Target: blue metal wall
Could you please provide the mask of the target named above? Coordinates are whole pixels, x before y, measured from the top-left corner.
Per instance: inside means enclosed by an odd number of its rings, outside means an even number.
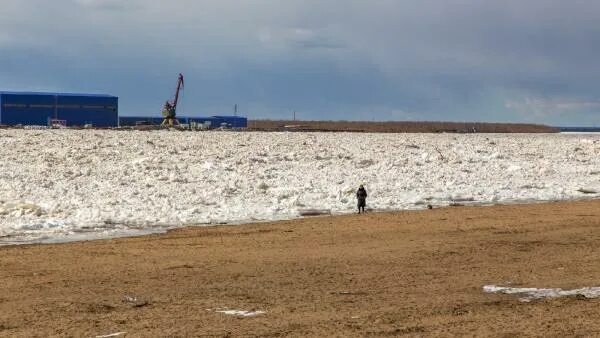
[[[119,119],[120,126],[134,126],[139,123],[141,123],[149,125],[159,125],[163,122],[164,118],[162,117],[146,117],[126,116],[120,116]]]
[[[219,128],[222,123],[226,123],[229,128],[247,128],[247,118],[236,116],[223,116],[201,117],[192,117],[178,116],[177,118],[180,123],[187,124],[191,122],[202,123],[210,120],[212,128]],[[152,125],[159,125],[163,122],[163,117],[146,117],[124,116],[119,117],[120,122],[120,126],[135,126],[137,122]]]
[[[246,128],[247,126],[247,119],[246,117],[234,116],[214,116],[213,118],[217,119],[219,121],[218,126],[222,123],[227,123],[228,127],[235,128]]]
[[[39,93],[0,92],[0,124],[7,125],[47,125],[49,120],[53,118],[66,120],[67,126],[82,126],[86,124],[91,124],[96,127],[118,127],[118,97],[106,95],[83,94]]]

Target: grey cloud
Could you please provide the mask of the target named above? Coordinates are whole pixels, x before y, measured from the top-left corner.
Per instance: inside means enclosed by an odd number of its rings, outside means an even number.
[[[346,48],[346,45],[332,41],[328,41],[327,39],[313,39],[311,40],[293,41],[296,45],[302,48],[307,49],[341,49]]]
[[[259,32],[258,37],[259,41],[267,47],[275,45],[286,48],[297,49],[336,49],[347,48],[346,44],[338,40],[328,32],[324,30],[317,30],[301,28],[285,28],[283,29],[263,29]]]
[[[133,1],[111,0],[73,0],[74,4],[84,9],[111,11],[128,11],[138,9],[140,9],[139,5],[135,4]]]
[[[600,69],[595,58],[600,51],[600,25],[596,24],[600,3],[593,1],[528,0],[524,1],[435,0],[377,1],[348,0],[343,2],[328,0],[258,0],[146,1],[84,0],[30,1],[4,0],[0,6],[0,60],[5,64],[14,64],[0,76],[0,87],[10,89],[16,77],[26,87],[48,86],[76,91],[79,85],[121,95],[124,112],[152,111],[162,95],[169,95],[173,75],[182,72],[189,78],[189,90],[199,90],[185,103],[198,112],[229,106],[234,99],[256,109],[251,114],[269,116],[292,109],[303,109],[306,117],[391,118],[460,120],[521,121],[548,123],[564,123],[569,115],[574,123],[592,123],[600,106],[570,104],[567,114],[538,114],[539,109],[556,109],[536,102],[599,102]],[[27,71],[27,66],[23,60],[36,64],[37,75]]]
[[[565,100],[557,99],[548,99],[527,97],[519,101],[506,101],[506,108],[531,114],[540,118],[547,118],[555,116],[570,116],[574,113],[589,112],[596,112],[600,111],[600,101],[590,101],[569,99]]]

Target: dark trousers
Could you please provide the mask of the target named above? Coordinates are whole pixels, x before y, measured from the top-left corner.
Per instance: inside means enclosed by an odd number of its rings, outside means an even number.
[[[359,198],[358,201],[358,212],[360,213],[362,209],[362,212],[365,212],[366,200],[365,198]]]

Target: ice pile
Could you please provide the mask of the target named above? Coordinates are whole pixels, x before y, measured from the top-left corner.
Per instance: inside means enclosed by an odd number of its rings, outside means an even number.
[[[487,285],[483,287],[483,291],[487,293],[492,293],[513,294],[521,296],[519,300],[523,302],[529,302],[533,300],[547,298],[555,298],[573,296],[581,296],[587,298],[596,298],[600,297],[600,287],[588,287],[570,290],[565,290],[558,288],[524,288],[506,287],[491,285]]]
[[[556,200],[594,197],[600,189],[600,136],[591,135],[467,134],[367,134],[345,133],[281,133],[63,130],[0,130],[0,240],[4,242],[67,240],[154,232],[177,226],[299,218],[299,210],[314,209],[341,213],[353,211],[355,204],[354,191],[363,182],[369,192],[368,206],[377,209],[409,209],[422,208],[429,204],[441,206],[456,203],[506,203],[518,201]]]

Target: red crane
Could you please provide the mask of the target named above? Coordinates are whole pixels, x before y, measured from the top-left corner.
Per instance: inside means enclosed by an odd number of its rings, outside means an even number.
[[[162,125],[167,125],[171,126],[178,125],[179,123],[176,117],[176,110],[179,98],[180,91],[184,88],[184,76],[180,73],[178,77],[177,85],[174,99],[171,101],[166,101],[162,111],[162,114],[164,118]]]

